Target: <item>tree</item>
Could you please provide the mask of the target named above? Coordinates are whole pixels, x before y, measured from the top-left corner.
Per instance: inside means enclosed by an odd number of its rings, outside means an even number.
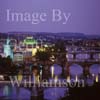
[[[47,51],[40,51],[38,50],[36,54],[36,58],[40,61],[44,61],[42,62],[48,61],[50,57],[50,53]]]
[[[8,56],[9,57],[5,58],[0,57],[0,73],[10,75],[8,74],[13,74],[17,72],[17,66],[13,63],[11,58]]]

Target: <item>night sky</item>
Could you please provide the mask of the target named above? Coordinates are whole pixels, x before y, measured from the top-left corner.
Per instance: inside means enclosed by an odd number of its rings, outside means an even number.
[[[89,34],[100,34],[100,0],[0,0],[0,32],[16,31],[20,31],[39,32],[79,32]],[[63,11],[67,13],[70,12],[71,14],[71,16],[67,23],[63,25],[61,22],[55,23],[53,23],[49,20],[44,23],[36,24],[38,25],[33,25],[30,23],[25,23],[27,22],[21,23],[13,22],[7,22],[6,19],[6,9],[12,9],[10,10],[20,12],[24,12],[26,11],[31,13],[32,12],[46,12],[48,14],[48,18],[50,19],[52,14],[51,15],[51,10],[54,9],[61,9],[59,10]]]

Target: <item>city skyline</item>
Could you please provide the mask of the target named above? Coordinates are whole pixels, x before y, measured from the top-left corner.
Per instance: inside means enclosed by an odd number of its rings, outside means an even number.
[[[99,19],[100,17],[100,12],[99,14],[100,5],[99,7],[100,1],[98,0],[0,0],[0,100],[48,100],[94,100],[100,97],[100,92],[99,94],[100,88],[100,27],[99,29],[100,23]]]
[[[42,1],[36,0],[29,0],[31,1],[25,0],[19,0],[15,1],[11,0],[10,1],[2,0],[0,2],[0,32],[9,32],[13,31],[24,32],[50,32],[54,33],[61,32],[67,32],[80,33],[84,33],[88,35],[98,35],[100,34],[100,30],[99,26],[100,26],[99,20],[100,16],[99,9],[99,1],[95,0],[96,1],[87,0],[89,1],[83,1],[77,0],[73,1],[71,0],[63,1],[65,0],[60,1],[54,0],[56,1],[50,0],[52,1],[46,0]],[[31,12],[29,13],[36,12],[42,12],[40,11],[46,12],[49,16],[48,18],[50,19],[50,11],[53,9],[60,9],[62,12],[71,13],[71,16],[67,23],[63,25],[63,24],[59,22],[55,23],[50,22],[50,20],[49,20],[44,23],[41,23],[37,25],[32,25],[29,23],[23,22],[25,23],[18,22],[20,23],[13,22],[15,23],[8,22],[4,19],[6,19],[6,11],[7,9],[11,9],[11,11],[16,12]]]

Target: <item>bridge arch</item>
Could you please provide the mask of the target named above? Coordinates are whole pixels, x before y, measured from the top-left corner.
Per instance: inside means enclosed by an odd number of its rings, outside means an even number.
[[[53,64],[50,68],[50,72],[52,73],[52,66],[54,69],[54,75],[56,76],[60,76],[62,73],[62,67],[61,66],[57,64]]]
[[[100,64],[94,64],[92,65],[91,65],[89,69],[90,73],[91,74],[95,74],[95,75],[100,73]]]
[[[70,65],[69,70],[70,75],[73,76],[73,77],[77,75],[80,76],[83,74],[83,67],[81,65],[77,64],[73,63],[75,64]]]

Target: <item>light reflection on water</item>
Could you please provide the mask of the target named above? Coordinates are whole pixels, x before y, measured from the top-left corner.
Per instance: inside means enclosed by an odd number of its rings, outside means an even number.
[[[66,88],[49,88],[45,90],[44,93],[44,98],[47,100],[58,100],[66,96]]]
[[[13,99],[11,100],[15,100],[15,98],[20,98],[20,100],[30,100],[31,94],[31,92],[27,89],[23,88],[13,87],[9,84],[3,84],[1,85],[0,83],[0,98],[3,97],[9,97]],[[48,88],[44,89],[44,90],[43,94],[45,99],[48,100],[57,100],[64,97],[65,95],[66,97],[68,90],[67,92],[67,88]],[[82,67],[74,64],[74,65],[69,68],[71,68],[70,71],[72,72],[69,72],[75,76],[75,74],[79,75],[78,78],[83,72]],[[92,75],[92,72],[95,76],[96,73],[96,76],[99,72],[99,69],[98,69],[100,66],[100,65],[94,65],[90,68],[90,72]],[[86,82],[91,85],[92,83],[93,85],[93,80],[89,79],[88,78]],[[100,81],[100,76],[99,79]],[[96,77],[92,77],[94,78]],[[4,100],[3,98],[2,100]]]
[[[7,98],[5,97],[10,98],[13,100],[17,100],[15,99],[22,100],[30,100],[31,94],[31,92],[27,89],[23,88],[13,87],[10,85],[2,85],[2,87],[0,89],[0,99],[1,97],[5,98],[3,97]],[[64,97],[66,94],[66,88],[46,88],[43,93],[44,93],[44,99],[49,100],[57,100]],[[2,100],[4,100],[3,98]]]
[[[11,90],[11,88],[7,85],[5,85],[3,91],[3,95],[6,96],[10,96]]]
[[[2,87],[0,87],[0,98],[2,97],[2,98],[5,98],[7,97],[13,99],[14,100],[16,99],[19,98],[20,100],[25,99],[25,100],[30,100],[30,91],[24,88],[12,87],[11,85],[2,85]],[[0,99],[1,100],[1,99]]]
[[[2,87],[0,84],[0,99],[1,100],[1,98],[2,97],[7,97],[12,98],[8,100],[17,100],[15,99],[20,100],[30,100],[31,95],[31,91],[29,91],[29,89],[24,88],[12,87],[12,86],[8,84],[9,85],[5,84],[5,86],[3,83]],[[43,92],[44,98],[43,100],[46,100],[44,99],[49,100],[60,100],[62,98],[67,96],[69,91],[68,90],[70,89],[66,88],[58,87],[60,88],[56,87],[57,88],[51,87],[53,88],[49,87],[51,88],[45,88]],[[89,82],[87,83],[91,85],[92,83],[93,85],[93,80],[91,83],[91,79],[86,80]],[[3,99],[2,100],[6,100],[7,99]],[[18,98],[20,99],[17,99]]]

